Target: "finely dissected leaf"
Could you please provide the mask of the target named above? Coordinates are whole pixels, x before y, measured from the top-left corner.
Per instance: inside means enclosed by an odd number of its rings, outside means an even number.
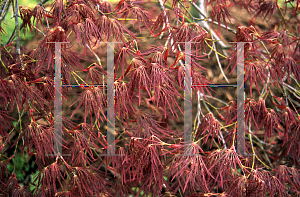
[[[123,82],[118,82],[116,83],[115,84],[115,106],[116,112],[119,116],[120,117],[125,119],[126,121],[127,119],[127,114],[132,113],[134,113],[135,109],[134,110],[133,103],[135,102],[130,102],[130,98],[128,90],[128,84]]]
[[[265,19],[269,14],[269,20],[278,8],[278,6],[277,1],[269,0],[264,1],[260,0],[259,2],[259,6],[257,14],[254,17],[254,18],[260,15],[264,16],[264,21]]]
[[[196,23],[182,23],[182,25],[180,25],[180,27],[173,28],[173,30],[169,36],[170,36],[170,38],[177,42],[185,42],[189,41],[198,42],[203,42],[207,34],[207,31],[200,26],[200,24]],[[174,44],[175,46],[175,41]],[[178,45],[177,43],[176,45]]]
[[[53,17],[57,18],[58,23],[60,23],[60,22],[64,15],[65,17],[67,14],[64,3],[63,4],[63,0],[55,0],[57,1],[53,2],[51,10],[52,14]]]
[[[252,63],[250,62],[245,64],[245,77],[244,75],[245,81],[248,79],[249,79],[250,87],[250,96],[252,96],[252,86],[254,81],[256,88],[256,90],[260,93],[259,87],[258,84],[259,80],[264,86],[265,88],[265,82],[267,82],[267,75],[266,70],[260,65],[262,64],[258,62],[256,63]]]
[[[265,134],[265,140],[267,136],[268,138],[272,137],[273,130],[278,129],[279,122],[279,118],[277,113],[272,109],[270,110],[268,110],[266,114],[262,118],[260,125],[257,127],[260,128],[262,124],[263,126],[264,124]]]
[[[170,76],[172,75],[172,71],[169,69],[164,67],[162,60],[162,56],[159,57],[159,55],[155,55],[153,60],[157,62],[156,63],[152,63],[150,69],[149,67],[150,72],[149,76],[151,84],[149,89],[153,89],[154,95],[153,93],[154,100],[156,100],[157,107],[162,107],[166,117],[167,108],[166,110],[167,105],[171,111],[173,115],[177,115],[174,104],[180,109],[180,108],[175,98],[181,96],[178,91],[177,92]],[[160,52],[155,53],[158,54],[156,53],[161,54]]]
[[[226,2],[225,0],[224,2],[225,4],[220,4],[213,6],[213,9],[211,14],[212,20],[213,22],[216,17],[219,25],[219,33],[221,30],[221,21],[223,18],[223,23],[225,24],[226,28],[228,28],[227,26],[226,19],[230,21],[232,24],[232,18],[229,12],[228,7],[230,6],[226,5]]]
[[[175,182],[171,186],[172,190],[177,191],[180,187],[183,192],[190,192],[194,193],[197,187],[203,191],[209,191],[208,183],[211,178],[213,178],[206,165],[205,160],[201,154],[203,151],[200,146],[193,142],[192,144],[187,144],[185,148],[188,149],[187,155],[180,155],[174,157],[169,170],[168,179]]]
[[[284,185],[288,184],[292,186],[293,188],[297,188],[299,190],[300,183],[299,176],[299,171],[296,169],[292,167],[292,168],[282,165],[279,165],[276,170],[276,174],[275,175],[278,180]]]
[[[13,172],[7,181],[7,182],[5,186],[6,189],[5,190],[3,193],[8,196],[25,197],[29,197],[33,195],[32,193],[25,188],[20,186],[18,183],[18,181],[14,173]]]
[[[161,150],[162,148],[161,141],[157,140],[159,139],[153,135],[143,140],[136,138],[132,138],[130,144],[130,149],[128,157],[129,164],[127,167],[132,169],[131,172],[132,179],[142,183],[140,189],[147,193],[154,193],[155,195],[159,195],[161,191],[163,183],[163,177],[162,175],[164,168],[161,157]]]
[[[261,170],[261,171],[257,169],[251,172],[252,177],[250,178],[253,180],[258,180],[258,181],[263,183],[263,191],[268,193],[268,195],[273,196],[289,196],[286,191],[284,186],[271,172],[263,170]]]
[[[125,27],[116,19],[107,17],[108,16],[104,15],[99,17],[97,23],[100,28],[101,26],[100,32],[101,38],[102,40],[106,39],[108,40],[112,34],[117,41],[121,41],[124,43],[126,43],[124,36],[125,33],[129,34],[132,38],[136,38],[135,37],[134,33],[133,33]],[[106,36],[106,38],[103,37]]]
[[[48,18],[53,18],[53,16],[47,14],[45,9],[40,5],[37,5],[32,11],[31,13],[33,17],[33,24],[35,24],[35,26],[43,25],[44,29],[45,29],[43,22],[43,19],[46,19],[46,24],[49,25]],[[37,28],[36,31],[38,31]]]
[[[95,129],[92,128],[88,125],[81,124],[80,126],[79,124],[77,129],[76,128],[69,132],[73,136],[69,139],[72,141],[68,143],[71,143],[74,148],[75,149],[71,149],[72,164],[75,165],[75,164],[79,165],[83,163],[85,165],[92,162],[96,160],[94,157],[94,150],[99,151],[100,147],[95,143],[99,143],[104,146],[104,144],[99,140],[97,135],[96,134]],[[78,129],[80,127],[81,125],[81,129]]]
[[[120,14],[121,12],[124,18],[131,14],[133,19],[134,18],[135,18],[138,24],[139,30],[141,34],[141,21],[150,32],[152,23],[150,19],[150,13],[148,13],[148,11],[144,9],[140,6],[138,4],[139,2],[137,1],[133,3],[129,1],[121,1],[117,7],[116,8],[119,12]],[[135,22],[136,21],[133,21],[133,25]]]
[[[74,167],[73,170],[74,175],[73,176],[69,183],[69,186],[71,190],[71,193],[74,195],[78,194],[82,196],[86,196],[87,195],[92,196],[96,194],[97,196],[100,191],[104,192],[106,194],[110,194],[110,191],[108,187],[107,188],[108,181],[104,178],[104,174],[103,174],[95,169],[94,169],[87,167]]]
[[[133,127],[127,129],[131,131],[132,131],[132,135],[136,137],[141,137],[145,138],[149,137],[153,135],[156,136],[161,136],[160,139],[167,138],[171,139],[177,134],[169,128],[165,128],[161,125],[164,123],[158,120],[159,116],[155,115],[156,114],[149,113],[142,109],[136,111],[135,124]]]
[[[128,46],[121,47],[115,55],[114,60],[115,58],[115,72],[117,72],[120,66],[122,70],[122,75],[121,80],[126,75],[131,67],[132,64],[131,63],[129,67],[127,63],[127,58],[133,55],[134,55],[134,51],[131,48],[135,47],[133,42],[129,42],[125,44]],[[125,67],[127,67],[126,74],[124,72]]]
[[[221,108],[221,110],[224,110],[226,112],[225,117],[226,117],[226,121],[225,125],[229,125],[235,122],[237,118],[237,105],[235,101],[231,101],[228,106]]]
[[[135,88],[137,88],[139,100],[139,106],[141,103],[141,90],[144,89],[145,89],[150,97],[151,97],[151,95],[149,89],[149,81],[150,81],[148,73],[146,68],[147,64],[143,59],[137,58],[133,58],[132,62],[133,66],[133,68],[131,72],[130,71],[130,76],[131,78],[129,84],[129,93],[130,97],[132,97],[135,90]]]
[[[55,196],[67,197],[92,196],[100,197],[107,196],[123,197],[128,196],[220,196],[247,197],[274,196],[300,196],[300,181],[299,166],[300,146],[299,85],[300,75],[299,0],[284,1],[270,0],[248,1],[206,0],[192,1],[164,0],[154,1],[122,0],[118,3],[106,0],[55,0],[50,7],[45,4],[46,0],[31,8],[21,5],[22,1],[3,0],[0,4],[0,109],[0,196],[34,196],[38,197]],[[234,73],[237,66],[237,43],[244,43],[244,79],[245,97],[245,110],[238,114],[236,101],[225,102],[223,98],[212,97],[210,85],[213,81],[224,80],[216,74],[211,56],[214,52],[218,62],[221,56],[231,69],[230,74]],[[62,78],[62,97],[68,99],[66,95],[78,85],[83,91],[71,106],[77,104],[70,117],[81,111],[83,119],[72,123],[69,117],[62,116],[62,133],[56,133],[58,128],[53,128],[58,117],[53,112],[54,89],[54,78]],[[114,131],[115,143],[108,146],[105,135],[107,131],[106,117],[107,89],[105,78],[107,74],[105,60],[109,60],[112,54],[105,54],[104,42],[114,43]],[[198,111],[193,124],[192,141],[187,141],[183,123],[182,98],[185,85],[185,70],[189,54],[191,62],[192,91],[198,95],[193,98],[193,112]],[[245,150],[250,156],[238,155],[236,119],[245,115]],[[38,167],[38,175],[35,180],[33,193],[29,192],[30,170],[35,168],[35,163]],[[210,94],[212,112],[204,115],[202,100]],[[13,159],[21,151],[29,159],[36,159],[29,169],[25,159]],[[54,43],[69,42],[61,44],[61,65],[54,65],[58,59]],[[54,146],[57,142],[61,146],[63,155],[47,156],[55,153]],[[35,34],[34,41],[27,42],[29,30]],[[234,85],[236,81],[233,75],[228,85]],[[105,155],[114,148],[116,155]],[[191,42],[191,51],[187,51],[187,42]],[[61,76],[54,71],[61,66]],[[218,114],[224,122],[224,127],[217,118]],[[243,17],[246,9],[251,17]],[[84,58],[88,48],[90,52],[88,58]],[[220,108],[226,112],[224,116],[219,113]],[[259,21],[267,17],[271,18],[267,21]],[[228,26],[227,22],[235,22]],[[7,163],[13,160],[13,165]],[[208,64],[203,61],[210,60]]]
[[[70,107],[76,103],[79,102],[78,106],[77,107],[73,112],[71,116],[72,119],[72,117],[82,104],[83,106],[84,104],[85,112],[84,122],[86,125],[86,119],[89,112],[89,114],[91,119],[91,123],[93,122],[92,117],[93,112],[94,114],[99,125],[100,125],[99,120],[100,118],[102,122],[103,121],[101,116],[100,113],[100,111],[104,117],[104,106],[106,102],[106,99],[103,93],[102,88],[98,87],[92,87],[94,88],[89,88],[85,90],[81,93],[79,97]]]
[[[30,150],[34,147],[36,151],[37,156],[43,160],[45,163],[44,159],[46,154],[52,154],[54,153],[54,149],[53,142],[54,144],[53,128],[49,127],[47,127],[44,125],[38,124],[34,122],[31,122],[25,129],[19,137],[24,139],[24,147],[27,147],[27,150]]]
[[[203,136],[203,134],[207,132],[204,137],[203,144],[207,142],[207,141],[210,136],[211,136],[213,140],[215,136],[215,134],[218,138],[218,142],[219,140],[219,135],[221,131],[220,124],[218,120],[216,119],[215,118],[212,113],[208,113],[203,119],[200,125],[199,126],[198,130],[196,134],[196,139],[200,138],[199,137],[199,135]],[[213,141],[212,139],[210,147],[212,146]]]
[[[209,171],[215,178],[216,182],[215,182],[211,184],[216,185],[222,188],[223,188],[225,183],[226,183],[226,180],[230,180],[233,176],[231,172],[232,170],[236,173],[238,174],[237,167],[241,168],[244,172],[243,167],[241,161],[238,155],[235,150],[235,146],[231,146],[229,149],[223,150],[217,150],[213,151],[207,156],[206,161],[207,161],[206,165]]]
[[[167,9],[164,10],[158,15],[156,20],[153,24],[151,29],[153,34],[157,31],[157,33],[153,36],[155,37],[162,34],[162,33],[166,31],[170,28],[169,26],[169,22],[168,24],[169,20],[170,14],[169,10],[165,10]]]
[[[54,163],[53,163],[41,170],[35,180],[36,181],[38,181],[38,185],[42,186],[41,187],[40,189],[42,192],[42,196],[46,196],[44,195],[49,192],[49,195],[54,194],[58,191],[57,184],[58,182],[61,188],[62,186],[63,188],[62,183],[64,179],[64,173],[62,167],[60,166],[60,162],[57,157]]]
[[[266,114],[266,109],[260,108],[260,111],[258,111],[257,104],[257,102],[252,99],[246,99],[245,104],[245,125],[247,125],[250,121],[250,124],[257,127],[258,130],[259,128],[259,118],[260,118]]]

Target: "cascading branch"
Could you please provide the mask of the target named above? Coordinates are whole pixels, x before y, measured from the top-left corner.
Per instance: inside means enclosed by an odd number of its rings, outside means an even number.
[[[300,103],[300,75],[299,0],[280,3],[276,0],[258,1],[237,1],[213,0],[183,1],[179,0],[137,1],[122,0],[116,4],[103,0],[57,0],[47,7],[47,0],[32,8],[20,4],[19,11],[24,35],[33,34],[38,43],[36,48],[21,47],[21,54],[17,53],[20,42],[20,32],[13,33],[8,43],[1,43],[0,72],[0,196],[129,196],[190,196],[300,196],[300,121],[299,109]],[[213,52],[220,66],[220,60],[226,62],[227,70],[233,75],[236,69],[237,60],[236,43],[232,47],[224,48],[228,41],[249,42],[244,46],[246,92],[245,106],[246,140],[246,156],[237,155],[236,147],[236,132],[237,106],[236,101],[225,102],[213,97],[214,91],[206,86],[193,86],[193,96],[198,103],[193,110],[197,111],[197,106],[204,106],[212,111],[200,109],[193,126],[192,143],[185,146],[184,132],[177,128],[182,127],[183,99],[186,54],[184,42],[192,42],[191,63],[191,73],[193,84],[211,84],[208,73],[214,66],[203,66]],[[71,156],[45,156],[55,153],[53,142],[61,137],[54,134],[54,116],[52,103],[54,99],[54,45],[46,42],[71,42],[62,46],[62,84],[76,83],[81,91],[76,100],[69,107],[73,110],[71,114],[63,114],[62,127],[62,152]],[[106,140],[106,123],[107,94],[105,84],[107,75],[103,42],[115,42],[114,61],[115,115],[115,148],[117,156],[103,156],[111,146]],[[17,179],[16,171],[9,171],[6,166],[18,151],[35,159],[37,176],[30,182],[24,183]],[[0,35],[5,36],[5,17],[9,9],[9,0],[3,0],[0,4]],[[252,18],[245,27],[240,24],[242,10],[247,12]],[[263,28],[255,22],[269,17],[270,26]],[[63,100],[67,100],[72,88],[64,87],[62,91]],[[84,114],[81,121],[72,118],[80,111]],[[84,65],[83,60],[94,61],[88,66]],[[85,82],[99,85],[84,87]],[[224,107],[216,108],[215,103],[221,103]],[[14,0],[14,6],[19,6]]]

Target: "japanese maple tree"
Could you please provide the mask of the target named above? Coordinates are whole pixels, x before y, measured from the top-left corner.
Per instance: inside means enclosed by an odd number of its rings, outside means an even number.
[[[1,38],[0,72],[0,196],[153,196],[300,196],[300,117],[299,113],[300,99],[300,18],[299,1],[265,0],[164,0],[153,1],[123,0],[115,3],[105,0],[57,0],[50,2],[45,0],[34,7],[19,5],[18,0],[2,0],[0,4],[0,35],[10,37],[5,43]],[[219,71],[222,83],[236,82],[237,54],[237,42],[244,42],[245,112],[245,150],[248,155],[239,155],[237,149],[237,102],[233,94],[228,102],[214,95],[218,90],[208,86],[214,82],[209,76],[213,69]],[[72,101],[68,107],[71,113],[63,113],[61,137],[54,132],[54,81],[55,47],[51,42],[69,42],[61,45],[62,102]],[[114,42],[114,76],[115,144],[107,143],[107,75],[106,51],[108,42]],[[183,129],[185,78],[185,64],[187,56],[186,42],[191,42],[191,67],[193,111],[192,140],[188,142]],[[16,176],[16,152],[34,162],[36,176],[32,177],[32,181],[22,182]],[[5,29],[5,16],[13,10],[16,28],[9,36]],[[33,44],[21,44],[21,34],[34,35]],[[55,143],[60,140],[63,155],[55,155]],[[14,160],[14,168],[10,171],[8,166]],[[105,154],[110,150],[115,150],[115,155]],[[208,63],[213,58],[215,63]]]

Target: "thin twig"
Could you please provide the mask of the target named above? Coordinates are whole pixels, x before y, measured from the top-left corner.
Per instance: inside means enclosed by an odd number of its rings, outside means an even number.
[[[0,14],[0,22],[2,22],[5,18],[8,12],[9,4],[10,6],[11,1],[6,0],[5,3],[4,1],[1,7]]]
[[[288,93],[287,97],[288,95],[288,99],[292,101],[295,105],[300,106],[300,103],[295,100],[292,98],[291,97]],[[292,93],[293,93],[293,92],[292,91]],[[299,98],[300,100],[300,97]]]
[[[166,18],[166,23],[168,23],[168,19],[169,20],[167,16],[166,17],[165,8],[163,4],[162,0],[158,0],[159,3],[162,11],[163,11]],[[163,34],[163,32],[162,32],[159,38],[160,40],[162,38]],[[166,24],[164,23],[162,28],[164,29]],[[169,32],[170,32],[170,31],[168,28]]]
[[[44,33],[39,29],[37,27],[33,26],[36,30],[40,32],[44,37],[46,36],[45,33]]]
[[[21,57],[20,44],[20,29],[18,19],[18,17],[20,17],[18,10],[18,0],[15,0],[15,6],[14,4],[15,8],[14,13],[15,20],[16,36],[16,51],[18,55],[18,61],[21,61]]]
[[[172,48],[170,49],[174,52],[175,51],[174,46],[174,42],[172,37],[171,40],[169,36],[167,40],[165,43],[165,46],[166,48],[170,39],[170,44]],[[158,0],[162,11],[165,11],[165,8],[163,3],[162,0]],[[179,60],[180,65],[183,67],[184,67],[184,65],[182,61],[183,60]],[[170,22],[169,21],[169,20],[166,14],[165,13],[166,19],[166,23]],[[178,50],[181,51],[182,51],[179,45],[176,46],[178,46]],[[171,33],[170,28],[168,28],[169,35]],[[160,40],[161,39],[163,32],[160,36]],[[178,20],[177,22],[177,27],[178,25]],[[168,25],[167,23],[166,25]]]
[[[101,167],[105,168],[105,170],[106,170],[112,174],[112,175],[117,177],[117,178],[121,177],[120,173],[115,172],[107,167],[106,164],[102,163]]]
[[[169,25],[168,22],[169,24],[169,19],[165,12],[165,8],[163,3],[162,0],[158,0],[162,11],[163,11],[166,18],[166,24],[165,22],[163,27],[164,29],[165,25]],[[175,50],[174,45],[173,47],[174,41],[172,37],[171,39],[169,35],[165,43],[165,50],[167,46],[169,41],[170,41],[170,45],[172,46],[171,50],[174,52]],[[170,36],[171,31],[169,26],[168,31]],[[160,39],[162,38],[163,34],[163,32],[162,32],[159,38]],[[183,65],[181,61],[180,63],[182,65]],[[178,25],[178,20],[177,23]]]
[[[5,45],[6,46],[10,43],[12,42],[12,39],[13,41],[16,35],[16,27],[15,27],[13,32],[11,36]],[[24,25],[22,22],[21,25],[19,27],[19,31],[21,31],[23,29]],[[44,4],[50,0],[44,0],[44,1],[39,3],[38,5],[40,5]]]
[[[222,74],[227,82],[228,84],[229,82],[229,81],[224,72],[220,62],[218,53],[215,52],[216,60],[217,58],[218,65],[220,69]],[[216,50],[215,41],[214,43],[213,41],[213,46],[216,52]]]
[[[95,52],[90,48],[88,44],[86,44],[86,47],[90,50],[91,54],[92,52],[93,54],[96,58],[98,62],[99,65],[103,65],[101,64],[101,60]]]
[[[251,123],[249,120],[249,135],[251,147],[253,156],[252,166],[252,170],[254,167],[256,154],[254,148],[252,139],[251,128]]]
[[[211,30],[212,36],[213,38],[214,39],[218,41],[218,44],[223,48],[221,49],[228,48],[229,48],[229,46],[225,44],[215,32],[216,31],[212,31],[207,22],[208,21],[199,21],[199,22],[202,26],[204,28],[209,32]],[[198,10],[201,15],[200,14],[200,18],[206,18],[206,17],[203,13],[204,3],[200,5],[200,7],[195,4],[197,3],[193,2],[192,1],[192,5]],[[227,56],[229,55],[227,53],[224,49],[223,51],[226,57]],[[202,9],[200,8],[201,6],[202,8]]]
[[[229,104],[217,98],[209,96],[210,95],[206,95],[204,96],[215,100],[222,103],[223,105],[224,103],[227,107],[228,105]]]
[[[200,115],[202,114],[203,118],[204,116],[201,109],[201,100],[203,100],[203,94],[199,92],[201,91],[197,91],[198,99],[197,115],[196,116],[194,122],[194,131],[193,135],[194,137],[197,130],[198,130],[199,126],[201,123]]]
[[[200,7],[203,7],[201,5],[199,8],[195,2],[192,2],[192,4],[198,11],[202,16],[200,16],[200,19],[198,19],[194,17],[193,18],[197,20],[204,21],[212,22],[212,19],[208,19],[208,16],[207,18],[206,14],[203,13],[203,9],[202,12]],[[236,33],[236,30],[233,29],[223,24],[220,24],[220,26],[225,29],[227,28],[230,32],[235,33]],[[213,21],[214,24],[219,25],[219,23],[217,21]]]
[[[291,89],[292,90],[294,91],[290,91],[294,94],[295,98],[296,96],[299,100],[300,98],[299,96],[300,94],[300,92],[291,86],[283,82],[283,85]],[[299,95],[295,95],[297,94],[295,93],[299,94]]]

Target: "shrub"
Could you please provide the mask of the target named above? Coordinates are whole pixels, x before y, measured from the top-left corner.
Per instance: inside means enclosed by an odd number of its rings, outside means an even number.
[[[47,0],[33,7],[19,6],[18,1],[3,0],[1,4],[0,34],[4,35],[5,18],[11,4],[14,11],[15,29],[6,43],[1,42],[0,77],[0,153],[0,190],[2,196],[204,196],[300,196],[299,156],[300,152],[300,125],[299,118],[300,76],[299,1],[276,1],[272,0],[248,1],[204,0],[194,1],[134,1],[124,0],[114,3],[104,0],[57,0],[45,7]],[[228,42],[248,42],[244,47],[245,85],[246,89],[245,108],[245,150],[248,155],[237,154],[237,102],[231,92],[216,93],[211,84],[218,82],[216,72],[220,72],[221,82],[236,83],[237,45]],[[186,42],[191,42],[192,87],[194,119],[191,141],[187,141],[183,127],[185,82]],[[55,45],[48,42],[71,42],[61,45],[61,76],[64,86],[61,90],[63,100],[62,135],[55,133],[54,99]],[[108,91],[106,87],[108,72],[105,60],[107,42],[116,42],[114,49],[115,131],[111,132],[107,123]],[[20,34],[34,35],[34,42],[20,47]],[[55,155],[57,142],[61,146],[63,155]],[[115,140],[112,144],[106,135],[114,136]],[[21,182],[31,173],[31,181]],[[225,103],[223,93],[232,100]],[[110,150],[115,151],[116,155],[105,155]],[[24,165],[25,160],[30,161],[29,165]],[[79,87],[66,86],[72,84]],[[20,16],[22,23],[18,23]]]

